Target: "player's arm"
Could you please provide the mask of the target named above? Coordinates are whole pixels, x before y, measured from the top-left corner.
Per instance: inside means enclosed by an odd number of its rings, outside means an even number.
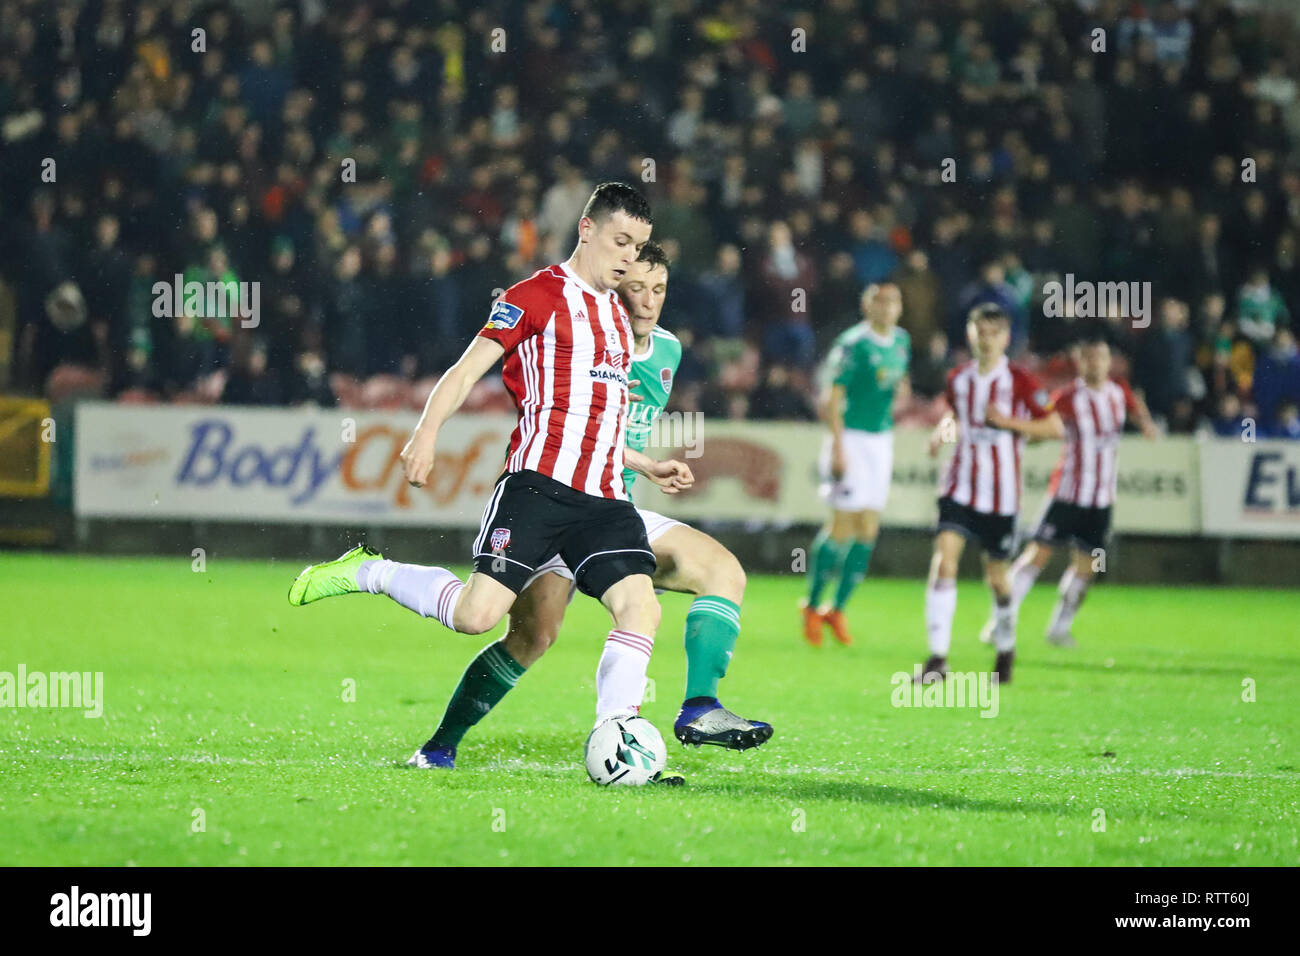
[[[842,438],[844,430],[844,410],[846,395],[846,386],[836,383],[831,385],[820,410],[822,419],[827,425],[831,434],[831,467],[832,477],[837,481],[843,478],[845,470],[845,459]]]
[[[692,486],[694,482],[694,476],[688,465],[678,460],[658,461],[640,451],[624,446],[624,462],[627,467],[642,475],[658,486],[666,494],[676,494]]]
[[[953,383],[957,370],[953,369],[947,373],[944,392],[944,399],[947,405],[947,409],[932,431],[928,445],[928,451],[931,458],[936,457],[941,446],[946,442],[954,442],[959,438],[960,425],[955,416],[956,401],[953,387]]]
[[[986,413],[985,422],[992,427],[1012,431],[1032,440],[1055,439],[1065,438],[1065,431],[1063,420],[1058,412],[1050,411],[1042,417],[1028,419],[1007,417],[995,408],[990,408]]]
[[[994,406],[985,411],[985,423],[992,427],[1007,430],[1021,435],[1032,441],[1048,439],[1061,439],[1065,437],[1065,426],[1060,414],[1055,408],[1055,399],[1051,398],[1034,377],[1024,372],[1013,371],[1013,403],[1017,400],[1023,403],[1029,414],[1029,419],[1005,416]]]
[[[498,342],[477,335],[457,362],[441,377],[428,398],[419,422],[401,454],[408,482],[417,487],[423,486],[433,466],[438,433],[443,424],[459,409],[473,387],[503,355],[506,350]]]
[[[1124,391],[1126,404],[1143,437],[1149,440],[1153,440],[1159,437],[1159,431],[1142,396],[1133,392],[1126,383],[1120,382],[1121,387]]]

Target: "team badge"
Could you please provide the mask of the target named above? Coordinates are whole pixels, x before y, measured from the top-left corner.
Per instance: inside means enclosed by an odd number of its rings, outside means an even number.
[[[498,300],[494,305],[487,323],[487,329],[513,329],[525,313],[523,309],[503,300]]]
[[[668,368],[660,368],[660,375],[661,385],[666,393],[671,391],[673,380],[673,371]]]
[[[510,529],[506,528],[497,528],[492,531],[490,538],[490,547],[493,552],[498,552],[502,551],[508,546],[511,535]]]

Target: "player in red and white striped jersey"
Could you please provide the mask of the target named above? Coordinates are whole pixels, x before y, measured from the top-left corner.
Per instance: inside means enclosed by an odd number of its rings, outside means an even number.
[[[942,680],[947,674],[947,660],[956,605],[956,577],[959,560],[968,537],[982,547],[986,574],[997,609],[995,670],[1001,683],[1010,682],[1015,638],[1007,571],[1021,491],[1020,463],[1023,440],[1058,437],[1064,432],[1060,417],[1046,408],[1047,397],[1033,376],[1004,357],[1010,338],[1010,317],[998,306],[984,303],[971,310],[966,331],[974,359],[950,372],[945,395],[950,408],[931,436],[930,453],[934,456],[944,442],[956,442],[956,449],[941,480],[938,525],[926,594],[925,612],[929,657],[916,676],[921,683]]]
[[[403,605],[460,633],[478,634],[493,628],[507,613],[533,571],[558,554],[572,570],[577,588],[603,602],[613,619],[597,674],[598,719],[638,711],[649,657],[661,613],[651,580],[656,566],[643,523],[623,488],[624,430],[633,330],[615,289],[652,234],[650,206],[636,189],[623,183],[603,183],[594,190],[577,225],[578,241],[571,258],[509,288],[494,304],[486,326],[432,390],[417,428],[401,454],[408,482],[423,487],[435,465],[438,431],[463,403],[473,385],[504,357],[503,377],[520,410],[505,469],[485,509],[473,550],[474,571],[464,583],[449,569],[392,562],[362,546],[333,562],[306,568],[290,591],[293,604],[359,590],[386,594]],[[684,463],[643,460],[646,475],[660,482],[690,473]],[[517,679],[518,663],[501,657],[491,663],[502,680]],[[408,763],[431,766],[423,747]]]
[[[1109,378],[1112,356],[1103,326],[1087,327],[1071,350],[1080,377],[1054,394],[1051,405],[1065,425],[1065,443],[1060,460],[1052,476],[1048,499],[1031,540],[1010,571],[1013,616],[1059,544],[1073,548],[1072,559],[1059,581],[1058,598],[1047,627],[1047,641],[1059,646],[1075,646],[1070,627],[1104,554],[1117,487],[1119,438],[1130,415],[1146,438],[1154,439],[1158,433],[1144,402],[1124,382]],[[996,625],[991,617],[981,634],[981,640],[991,640]]]

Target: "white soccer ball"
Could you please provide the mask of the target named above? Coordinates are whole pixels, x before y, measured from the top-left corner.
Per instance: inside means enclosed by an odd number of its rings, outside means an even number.
[[[608,717],[596,726],[587,739],[585,750],[585,765],[590,778],[599,785],[622,785],[639,786],[650,782],[664,769],[666,762],[666,747],[662,735],[649,720],[639,716]]]

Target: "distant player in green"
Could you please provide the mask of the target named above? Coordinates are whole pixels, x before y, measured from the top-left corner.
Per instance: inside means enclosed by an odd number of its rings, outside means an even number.
[[[687,668],[684,701],[673,728],[681,743],[717,745],[734,749],[754,748],[769,740],[774,730],[769,723],[744,719],[723,707],[717,698],[718,683],[727,670],[740,629],[740,610],[747,576],[735,556],[712,537],[671,518],[638,507],[657,565],[653,584],[659,589],[696,594],[685,621]],[[558,555],[537,568],[528,579],[510,611],[507,636],[487,646],[469,665],[424,753],[422,767],[453,769],[458,745],[470,728],[486,715],[555,641],[573,591],[573,573]],[[625,465],[639,465],[637,473],[627,468],[623,477],[629,486],[652,460],[642,453],[668,400],[682,352],[680,340],[657,325],[667,288],[668,264],[661,247],[651,239],[617,289],[628,311],[633,331],[632,400],[625,424]],[[688,486],[655,479],[663,491],[672,495]],[[648,652],[631,646],[628,653]]]
[[[863,321],[839,335],[823,369],[822,417],[829,427],[820,458],[821,496],[832,508],[831,519],[814,540],[808,568],[809,593],[801,603],[805,639],[814,646],[821,646],[823,624],[830,627],[835,638],[847,646],[852,640],[843,610],[857,584],[865,577],[878,534],[880,516],[888,499],[893,459],[893,403],[899,383],[906,377],[911,355],[909,334],[897,325],[902,309],[901,292],[896,284],[869,285],[861,297]],[[832,604],[821,605],[823,590],[833,580],[838,579]]]

